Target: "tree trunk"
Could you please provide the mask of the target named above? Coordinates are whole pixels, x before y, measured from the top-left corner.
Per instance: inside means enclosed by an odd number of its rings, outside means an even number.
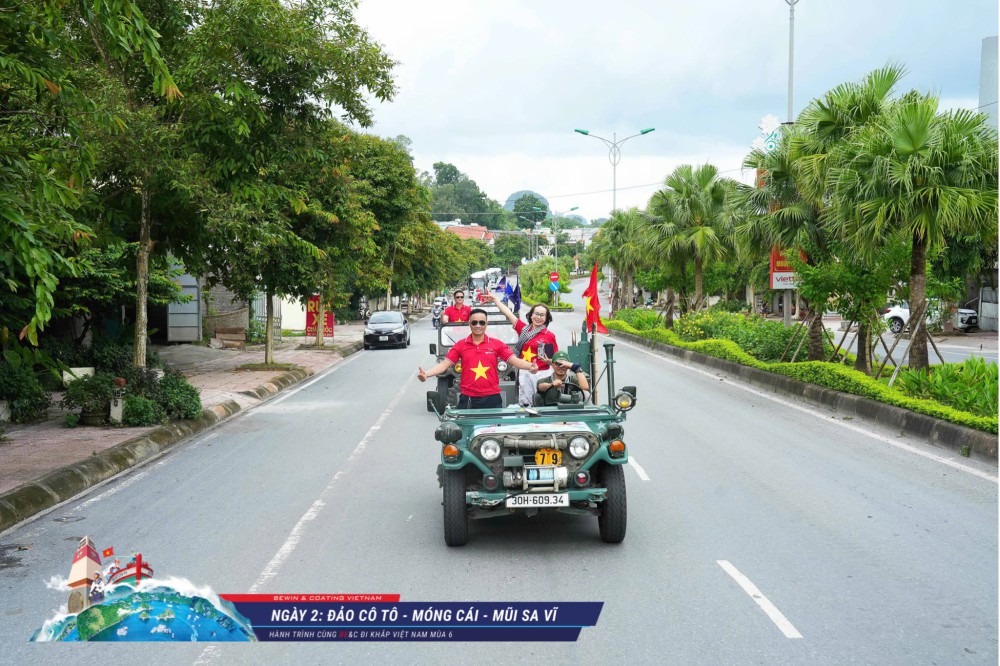
[[[265,364],[273,364],[273,337],[272,333],[274,316],[273,297],[270,289],[266,289],[265,294],[266,304],[265,308],[266,312],[264,337],[265,335]]]
[[[635,306],[634,301],[634,288],[632,271],[631,267],[625,271],[625,278],[623,288],[626,306],[625,307],[631,308]]]
[[[854,369],[864,373],[870,375],[872,370],[870,358],[868,354],[870,333],[870,325],[868,321],[863,320],[858,322],[858,334],[856,340],[856,345],[857,351]]]
[[[808,361],[824,361],[825,357],[823,345],[824,337],[824,328],[822,316],[822,312],[812,307],[806,307],[806,313],[807,317],[811,317],[815,314],[815,320],[810,324],[808,348]]]
[[[151,226],[150,195],[148,189],[142,187],[141,198],[140,234],[136,263],[137,277],[136,300],[136,310],[133,365],[137,368],[146,368],[146,344],[148,321],[148,267],[151,250]]]
[[[694,310],[696,311],[700,310],[703,298],[703,286],[702,263],[701,257],[696,255],[695,258],[695,297]]]
[[[324,336],[325,334],[325,305],[323,297],[321,293],[317,305],[317,327],[315,339],[315,345],[322,348],[325,344]]]
[[[672,287],[668,287],[666,291],[666,306],[664,310],[665,316],[665,328],[672,330],[674,318],[674,301],[675,295]]]
[[[910,293],[910,313],[918,312],[926,299],[926,265],[927,243],[926,238],[913,234],[909,285]],[[922,317],[919,321],[913,323],[911,327],[912,333],[910,339],[908,363],[910,369],[917,370],[927,368],[929,364],[926,332],[926,317]]]

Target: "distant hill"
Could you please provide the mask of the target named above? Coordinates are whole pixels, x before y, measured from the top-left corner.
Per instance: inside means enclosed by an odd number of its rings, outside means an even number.
[[[507,198],[503,208],[508,211],[513,211],[514,205],[517,200],[526,194],[532,195],[541,201],[546,208],[549,208],[549,203],[546,198],[536,192],[529,190],[521,190],[512,194]]]

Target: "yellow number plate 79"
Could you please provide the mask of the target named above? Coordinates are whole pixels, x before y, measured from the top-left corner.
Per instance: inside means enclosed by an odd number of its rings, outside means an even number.
[[[535,456],[535,465],[550,465],[557,466],[561,464],[562,456],[561,451],[557,449],[541,448],[536,451]]]

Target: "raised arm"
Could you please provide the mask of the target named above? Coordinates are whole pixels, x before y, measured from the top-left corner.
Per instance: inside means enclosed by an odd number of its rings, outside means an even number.
[[[499,295],[495,292],[491,292],[490,295],[493,302],[512,325],[516,324],[518,320],[517,316],[505,305],[503,303]]]

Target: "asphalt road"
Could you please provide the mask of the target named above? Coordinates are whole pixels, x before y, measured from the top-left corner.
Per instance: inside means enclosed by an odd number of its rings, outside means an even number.
[[[363,351],[323,374],[24,526],[0,537],[0,649],[4,663],[65,663],[67,650],[26,641],[68,595],[47,585],[66,575],[78,540],[85,534],[121,553],[139,549],[160,575],[177,576],[228,593],[399,593],[404,601],[605,601],[600,621],[575,643],[381,643],[220,645],[129,645],[77,647],[88,661],[141,659],[145,663],[356,663],[374,658],[391,663],[440,663],[502,658],[558,663],[741,664],[748,663],[833,664],[997,663],[998,518],[996,469],[897,436],[864,427],[620,343],[615,347],[617,384],[637,384],[639,402],[627,421],[629,530],[623,545],[602,544],[594,518],[555,515],[517,516],[472,523],[470,545],[452,550],[443,543],[434,415],[427,412],[415,367],[429,364],[430,320],[415,324],[411,349]],[[554,327],[562,344],[583,317],[558,314]],[[581,282],[569,300],[579,305]]]

